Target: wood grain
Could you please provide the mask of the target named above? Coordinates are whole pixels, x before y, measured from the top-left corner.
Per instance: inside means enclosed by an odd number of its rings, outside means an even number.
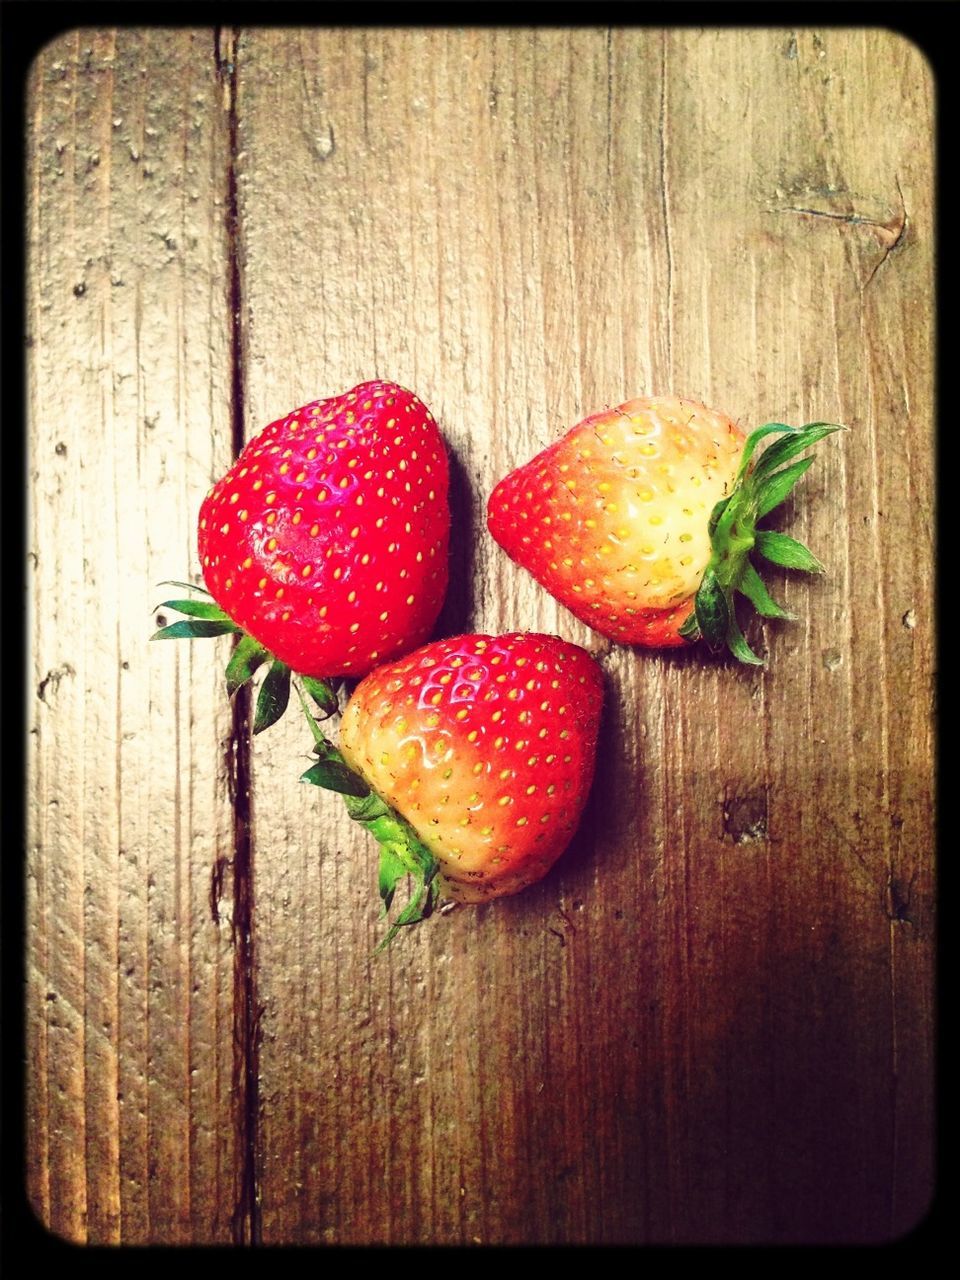
[[[147,644],[154,607],[172,592],[156,584],[194,569],[197,496],[226,464],[231,448],[224,200],[225,134],[211,32],[86,32],[71,33],[45,48],[31,70],[29,115],[29,333],[31,674],[28,834],[28,1194],[38,1216],[58,1235],[79,1243],[230,1240],[236,1159],[231,1099],[233,1018],[230,910],[234,823],[228,794],[229,722],[214,651]],[[218,867],[219,923],[212,918],[211,877]]]
[[[917,48],[885,30],[321,29],[79,35],[48,51],[33,73],[31,261],[35,717],[30,840],[30,1196],[42,1219],[70,1239],[226,1239],[269,1242],[346,1244],[883,1242],[921,1220],[932,1198],[933,680],[932,75]],[[451,590],[437,632],[547,629],[586,646],[603,663],[607,692],[601,768],[580,833],[552,876],[516,898],[441,915],[376,959],[375,852],[336,801],[298,783],[310,743],[293,714],[255,740],[231,815],[225,757],[248,761],[216,681],[219,652],[154,653],[126,602],[196,565],[192,525],[206,486],[237,442],[295,406],[379,375],[413,387],[435,412],[451,451],[455,524]],[[780,574],[776,593],[800,620],[750,629],[767,669],[620,648],[589,632],[504,557],[485,532],[484,503],[496,480],[596,407],[659,390],[692,396],[753,423],[842,421],[779,520],[828,564],[822,579]],[[227,867],[217,927],[208,900],[210,866]],[[226,923],[231,902],[249,912],[233,953]],[[242,884],[231,886],[228,864],[242,850]]]

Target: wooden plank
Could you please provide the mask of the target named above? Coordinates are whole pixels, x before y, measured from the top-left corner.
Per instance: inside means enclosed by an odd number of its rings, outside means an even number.
[[[231,453],[225,193],[226,136],[212,31],[89,30],[67,33],[45,47],[31,69],[28,117],[28,343],[30,635],[27,1035],[27,1194],[40,1220],[59,1236],[80,1243],[229,1241],[238,1163],[231,1102],[233,969],[230,916],[233,822],[228,793],[231,722],[219,675],[223,654],[211,646],[147,645],[162,578],[183,578],[196,567],[195,525],[198,500]]]
[[[909,1229],[930,1203],[932,1135],[932,82],[920,53],[889,31],[348,30],[71,33],[43,51],[31,78],[29,206],[31,669],[28,884],[28,1192],[40,1219],[69,1240],[462,1243],[880,1241]],[[227,465],[240,414],[248,434],[295,405],[377,374],[405,382],[432,406],[451,448],[455,528],[451,592],[437,631],[547,629],[588,646],[607,672],[602,766],[580,834],[554,875],[517,898],[443,915],[375,961],[374,850],[330,798],[297,784],[309,743],[292,714],[246,748],[221,694],[222,645],[144,646],[154,582],[195,567],[195,515],[208,481]],[[591,409],[653,390],[695,395],[743,420],[844,420],[782,519],[829,563],[825,579],[775,584],[802,621],[751,630],[772,660],[768,671],[615,647],[577,622],[506,559],[484,532],[484,502],[495,481]]]
[[[878,31],[349,30],[244,32],[237,47],[247,429],[371,375],[390,376],[417,390],[438,415],[455,463],[454,585],[441,630],[554,629],[602,656],[610,692],[602,770],[581,835],[555,876],[518,898],[442,917],[374,963],[373,851],[326,800],[297,788],[307,738],[293,721],[269,732],[255,750],[258,997],[263,1004],[263,1236],[272,1241],[486,1243],[888,1239],[919,1219],[930,1197],[930,632],[932,88],[923,58],[898,36]],[[644,392],[672,390],[701,398],[752,424],[768,419],[846,421],[851,432],[829,443],[783,520],[830,563],[822,582],[783,576],[779,592],[803,620],[753,633],[771,654],[770,671],[746,674],[695,655],[661,656],[613,647],[565,614],[490,544],[482,506],[495,480],[589,410]]]

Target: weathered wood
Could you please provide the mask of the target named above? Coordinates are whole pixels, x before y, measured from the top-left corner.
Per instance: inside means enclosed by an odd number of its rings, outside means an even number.
[[[225,205],[226,137],[211,32],[84,31],[63,36],[45,48],[31,70],[29,115],[29,560],[32,603],[28,858],[28,1195],[39,1217],[54,1233],[79,1243],[230,1240],[236,1158],[231,1096],[233,1017],[230,913],[233,824],[228,794],[230,718],[213,646],[148,645],[154,605],[180,592],[156,584],[194,568],[197,497],[225,465],[231,449]],[[212,875],[218,867],[219,924],[212,917]]]
[[[42,1218],[70,1239],[224,1239],[238,1203],[236,1238],[288,1243],[877,1242],[902,1234],[922,1217],[932,1194],[932,79],[920,52],[890,31],[358,29],[223,32],[216,65],[213,32],[72,36],[46,52],[33,75],[30,300],[35,709],[30,803],[30,1195]],[[310,740],[292,712],[253,743],[249,825],[243,796],[235,833],[224,788],[230,722],[210,645],[173,655],[144,649],[141,622],[118,611],[156,580],[195,568],[195,511],[240,419],[247,436],[294,406],[379,374],[411,386],[433,409],[451,449],[455,527],[451,591],[437,631],[554,630],[597,654],[607,675],[601,770],[578,838],[550,878],[515,898],[439,916],[376,959],[375,850],[334,798],[298,784]],[[771,664],[757,673],[694,653],[658,654],[615,647],[572,618],[501,553],[485,532],[484,503],[495,481],[591,409],[658,390],[698,397],[742,421],[843,421],[779,519],[827,562],[824,578],[775,575],[778,595],[800,620],[750,628]],[[207,900],[210,866],[233,855],[235,835],[249,864],[236,896],[227,871],[217,930]],[[233,957],[225,921],[233,896],[251,916]],[[228,1098],[232,1029],[239,1095]]]
[[[325,799],[299,793],[281,764],[307,739],[288,725],[257,753],[259,993],[264,1011],[264,1227],[266,1238],[358,1242],[854,1239],[896,1234],[921,1213],[929,1191],[924,1138],[905,1140],[907,1114],[930,1116],[929,1076],[921,1055],[904,1074],[895,1046],[929,1028],[928,827],[930,629],[913,600],[929,586],[929,541],[903,536],[928,503],[931,483],[929,308],[919,303],[929,278],[930,172],[930,84],[921,58],[884,33],[370,31],[245,33],[238,48],[249,429],[304,400],[379,373],[412,385],[435,408],[457,462],[461,568],[444,629],[553,628],[605,655],[611,696],[602,775],[583,836],[554,879],[518,900],[443,919],[371,967],[373,852]],[[783,581],[782,594],[807,620],[767,631],[770,674],[614,649],[572,620],[495,550],[482,529],[482,504],[496,478],[586,411],[646,390],[674,389],[728,409],[745,421],[843,419],[853,430],[827,446],[794,507],[795,526],[831,563],[825,582]],[[909,377],[913,503],[881,479],[900,434]],[[916,919],[889,920],[889,881],[912,888]],[[912,565],[889,554],[886,528],[911,545]],[[896,561],[897,605],[876,610]],[[884,527],[872,497],[882,482],[890,490]]]

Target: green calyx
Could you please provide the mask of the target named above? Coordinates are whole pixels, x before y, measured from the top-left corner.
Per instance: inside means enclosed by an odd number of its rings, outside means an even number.
[[[828,435],[845,428],[835,424],[815,423],[795,428],[772,422],[756,429],[746,440],[732,493],[716,504],[710,516],[709,527],[713,551],[695,598],[695,608],[680,633],[691,642],[702,637],[714,652],[725,647],[742,663],[764,665],[745,640],[735,614],[735,593],[744,596],[762,617],[791,619],[795,616],[782,608],[769,594],[750,556],[755,554],[778,566],[818,573],[824,568],[805,546],[782,533],[757,529],[757,522],[781,504],[812,463],[813,456],[793,461],[798,455]],[[775,434],[781,437],[754,459],[756,447],[763,438]]]
[[[438,860],[424,844],[409,823],[381,799],[347,763],[341,752],[326,739],[298,688],[298,695],[314,739],[313,754],[317,756],[316,762],[303,773],[300,780],[342,794],[349,816],[365,827],[376,840],[380,848],[378,886],[382,905],[380,918],[385,919],[390,911],[398,884],[409,876],[412,883],[410,898],[374,951],[376,955],[387,948],[402,927],[415,925],[430,915],[439,897]]]
[[[278,721],[289,704],[291,669],[235,623],[216,603],[205,588],[188,582],[168,581],[158,585],[177,587],[199,593],[203,598],[172,599],[162,602],[154,612],[167,608],[185,616],[159,629],[150,639],[189,639],[234,634],[237,640],[225,672],[228,694],[232,697],[264,666],[266,670],[258,690],[253,719],[253,733],[258,734]],[[337,711],[339,705],[336,690],[323,680],[301,675],[299,679],[325,718]]]

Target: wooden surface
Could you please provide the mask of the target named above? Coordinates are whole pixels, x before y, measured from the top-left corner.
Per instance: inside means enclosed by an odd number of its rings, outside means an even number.
[[[933,690],[932,74],[919,51],[882,30],[361,30],[102,30],[68,33],[46,47],[31,71],[27,138],[30,661],[27,887],[27,1195],[42,1223],[71,1241],[369,1244],[876,1242],[899,1237],[924,1217],[932,1196]],[[294,406],[377,375],[420,393],[441,424],[453,463],[452,585],[438,632],[549,629],[599,656],[608,688],[600,771],[579,836],[553,875],[516,898],[441,915],[376,960],[375,850],[330,796],[297,783],[310,745],[293,715],[252,742],[221,687],[229,640],[148,646],[161,580],[196,574],[195,520],[202,496],[244,438]],[[778,594],[802,620],[750,628],[770,667],[755,673],[692,652],[666,655],[615,647],[574,620],[503,555],[484,532],[484,502],[496,480],[591,410],[654,391],[695,396],[749,424],[830,419],[851,429],[827,441],[781,521],[828,563],[823,580],[781,575]]]

